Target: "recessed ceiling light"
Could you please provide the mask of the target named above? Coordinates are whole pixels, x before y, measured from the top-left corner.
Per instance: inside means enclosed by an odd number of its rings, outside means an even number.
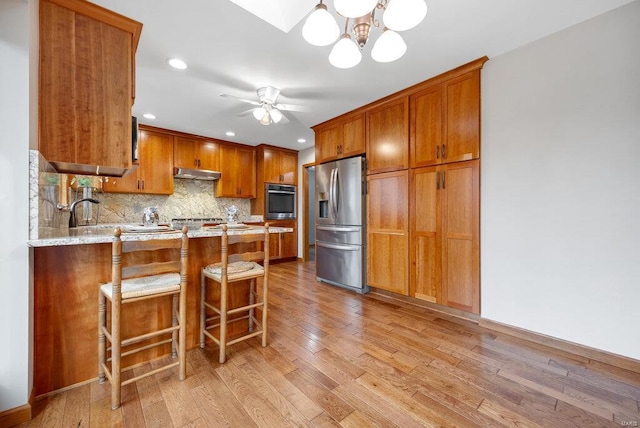
[[[232,137],[236,135],[235,132],[231,131],[228,131],[226,132],[225,133],[226,136]]]
[[[156,116],[153,114],[149,113],[145,113],[144,112],[143,117],[147,119],[154,120],[156,119]]]
[[[177,58],[169,58],[171,59],[167,59],[167,63],[171,66],[177,69],[183,70],[187,68],[187,64],[182,60]]]
[[[306,141],[306,139],[302,138],[300,138],[296,141],[299,143],[305,143]]]

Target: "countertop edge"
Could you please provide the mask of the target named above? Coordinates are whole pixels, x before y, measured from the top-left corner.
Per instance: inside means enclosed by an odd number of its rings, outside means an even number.
[[[65,236],[49,237],[29,240],[26,242],[28,247],[38,248],[39,247],[48,247],[92,244],[109,243],[113,242],[114,236],[112,232],[104,233],[97,232],[73,236]],[[173,231],[169,232],[143,233],[122,233],[121,238],[122,241],[140,241],[156,239],[179,239],[181,235],[181,231]],[[200,229],[187,232],[188,238],[195,238],[218,237],[222,236],[222,230]],[[263,233],[264,226],[251,226],[250,229],[229,230],[227,234],[232,235]],[[293,232],[294,228],[280,227],[269,227],[270,234]],[[105,231],[109,229],[102,229]]]

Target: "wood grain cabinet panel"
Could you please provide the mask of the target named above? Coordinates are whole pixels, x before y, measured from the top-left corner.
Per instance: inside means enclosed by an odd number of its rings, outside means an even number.
[[[270,252],[269,256],[271,260],[276,260],[297,257],[298,253],[297,230],[297,223],[293,220],[274,220],[267,223],[272,227],[280,227],[293,228],[293,232],[284,232],[277,234],[270,234],[270,240],[269,244]]]
[[[139,166],[123,177],[111,178],[103,183],[104,192],[121,193],[131,193],[162,194],[167,195],[172,194],[174,189],[173,174],[173,149],[174,139],[172,135],[149,130],[141,129],[139,143]]]
[[[479,286],[479,160],[474,160],[438,166],[413,169],[411,175],[411,224],[410,228],[411,252],[411,295],[417,298],[478,314],[480,309]]]
[[[315,155],[315,162],[318,164],[341,158],[352,157],[361,154],[365,152],[365,113],[356,113],[345,116],[341,116],[329,122],[314,128],[316,136]]]
[[[257,150],[257,157],[259,177],[263,183],[269,183],[297,185],[297,152],[281,150],[273,148],[259,147]]]
[[[42,0],[40,4],[39,95],[39,136],[38,147],[41,154],[61,172],[108,175],[119,175],[132,166],[131,121],[131,108],[134,96],[134,56],[142,24],[85,1],[73,0]]]
[[[409,135],[408,131],[409,105],[408,97],[403,97],[397,100],[390,101],[367,111],[367,161],[368,167],[367,174],[375,174],[409,168]]]
[[[410,96],[410,138],[411,168],[440,164],[440,150],[442,146],[442,131],[443,127],[442,122],[442,106],[443,102],[441,84],[424,90]]]
[[[181,168],[185,168],[214,171],[219,171],[219,146],[216,142],[175,136],[173,156],[174,160],[174,167]]]
[[[367,282],[370,286],[406,295],[409,291],[409,272],[408,259],[409,229],[408,184],[409,172],[406,170],[395,172],[372,175],[367,177],[368,184],[367,205]]]
[[[221,176],[216,185],[216,197],[246,198],[255,198],[256,194],[256,166],[255,151],[250,148],[246,148],[238,146],[224,145],[220,145],[220,168]]]

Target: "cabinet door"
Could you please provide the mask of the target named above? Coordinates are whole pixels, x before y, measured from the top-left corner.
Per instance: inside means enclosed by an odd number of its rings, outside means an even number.
[[[264,182],[271,183],[281,183],[281,178],[280,157],[281,153],[276,150],[265,148],[263,150],[263,170]]]
[[[102,190],[109,193],[139,193],[140,187],[139,170],[141,167],[139,161],[139,164],[122,177],[108,177],[103,181]],[[141,155],[141,152],[139,152],[139,159]]]
[[[200,169],[212,171],[219,171],[220,166],[219,161],[219,144],[215,142],[211,141],[200,141],[198,145],[198,150],[197,157],[199,170]]]
[[[114,18],[111,13],[86,2],[69,3],[69,8],[43,0],[40,9],[39,149],[43,156],[51,162],[91,165],[128,169],[131,165],[131,107],[133,56],[132,33],[117,27],[125,21],[134,22],[120,16]],[[71,8],[81,8],[83,13],[78,13]],[[110,20],[110,24],[101,22],[100,18]]]
[[[480,71],[476,70],[444,83],[445,103],[446,118],[444,131],[446,136],[442,156],[443,162],[454,162],[479,158],[480,136]]]
[[[442,165],[441,189],[442,231],[442,262],[443,304],[451,307],[478,314],[480,310],[479,268],[479,160]]]
[[[236,176],[237,175],[238,163],[236,149],[233,147],[221,145],[220,150],[220,168],[221,176],[216,185],[216,196],[221,197],[237,197],[239,188]]]
[[[174,166],[180,168],[198,168],[197,157],[197,145],[199,141],[182,137],[175,137],[173,157],[174,161]]]
[[[365,121],[364,114],[360,114],[352,118],[346,119],[342,125],[342,140],[340,143],[339,157],[351,157],[365,152]]]
[[[367,213],[367,283],[371,286],[402,294],[408,295],[409,286],[408,249],[409,238],[408,233],[408,218],[409,214],[408,199],[408,170],[368,176]]]
[[[318,164],[336,159],[338,156],[337,148],[339,144],[340,136],[340,126],[337,121],[316,130],[315,155],[315,162]]]
[[[367,112],[367,123],[368,131],[367,148],[368,174],[373,174],[409,168],[408,109],[408,98],[404,97],[399,100],[389,102]]]
[[[413,170],[412,169],[410,193],[411,217],[410,238],[411,245],[410,256],[410,284],[411,296],[435,303],[442,303],[441,290],[441,251],[439,199],[440,191],[440,171],[438,167],[427,167]]]
[[[255,151],[252,149],[237,148],[236,167],[236,178],[239,190],[237,197],[246,198],[255,198],[256,192],[256,168]]]
[[[293,228],[293,232],[286,232],[280,233],[280,237],[281,243],[280,247],[281,251],[281,257],[286,258],[297,257],[298,253],[298,241],[296,225],[296,221],[289,221],[282,224],[282,227],[288,227]]]
[[[410,136],[411,168],[433,165],[441,163],[442,132],[442,95],[441,86],[438,85],[415,94],[410,97]]]
[[[152,131],[142,130],[140,133],[140,160],[139,177],[141,182],[140,189],[142,193],[155,194],[173,194],[173,159],[174,137],[170,135]]]
[[[284,184],[297,185],[297,154],[284,151],[280,153],[280,173],[282,180],[280,182]]]

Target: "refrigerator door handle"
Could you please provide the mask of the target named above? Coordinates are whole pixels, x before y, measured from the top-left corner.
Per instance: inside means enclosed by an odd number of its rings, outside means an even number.
[[[334,216],[333,201],[335,196],[334,195],[334,188],[335,172],[335,168],[332,168],[331,171],[330,175],[329,192],[329,202],[332,216],[333,214]]]
[[[362,248],[361,247],[360,245],[344,245],[332,244],[316,241],[316,246],[332,249],[342,250],[347,251],[358,251]]]
[[[363,227],[346,227],[326,226],[316,226],[317,230],[327,231],[344,232],[360,232],[362,228]]]
[[[339,171],[337,167],[335,170],[334,186],[333,193],[334,195],[333,200],[334,214],[334,218],[337,219],[339,210],[339,181],[338,183],[339,177]]]

